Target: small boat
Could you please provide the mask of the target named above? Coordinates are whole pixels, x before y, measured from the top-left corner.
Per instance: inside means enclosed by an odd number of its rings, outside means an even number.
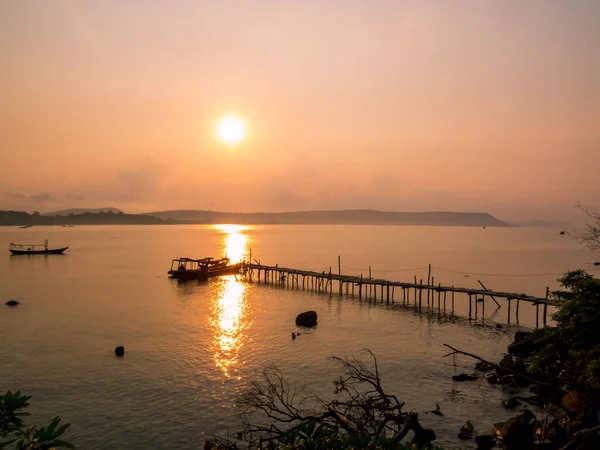
[[[172,261],[171,267],[168,273],[172,278],[183,280],[193,280],[206,281],[210,278],[221,276],[238,274],[243,266],[243,263],[230,264],[230,259],[226,257],[219,259],[214,259],[211,257],[207,257],[200,259],[195,259],[183,257],[174,259]]]
[[[22,225],[24,226],[20,226],[19,228],[24,229],[33,227],[33,225]]]
[[[14,255],[24,255],[47,254],[61,254],[69,247],[58,248],[52,249],[48,247],[48,240],[46,239],[44,244],[16,244],[11,242],[9,246],[9,251]]]

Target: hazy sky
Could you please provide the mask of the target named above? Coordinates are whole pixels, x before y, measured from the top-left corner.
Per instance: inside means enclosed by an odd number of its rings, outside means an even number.
[[[308,209],[367,208],[416,211],[431,210],[486,211],[504,219],[553,218],[577,219],[581,215],[571,206],[579,201],[599,211],[600,207],[600,0],[508,1],[215,0],[211,1],[46,1],[0,0],[0,208],[48,211],[70,207],[118,207],[130,213],[162,209],[215,209],[225,211],[274,211]],[[238,113],[248,124],[248,138],[236,147],[227,147],[214,138],[215,121],[227,113]]]

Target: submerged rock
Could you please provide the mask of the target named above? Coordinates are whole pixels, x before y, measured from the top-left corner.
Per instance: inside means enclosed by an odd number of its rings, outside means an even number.
[[[16,306],[20,303],[18,301],[14,300],[10,300],[6,302],[5,305],[10,306]]]
[[[116,356],[120,357],[124,356],[124,353],[125,351],[123,346],[117,346],[114,351]]]
[[[460,373],[462,374],[452,376],[453,381],[473,381],[479,379],[479,375],[473,375],[464,373]]]
[[[317,313],[314,311],[307,311],[298,315],[295,322],[297,326],[309,327],[313,327],[317,326]]]

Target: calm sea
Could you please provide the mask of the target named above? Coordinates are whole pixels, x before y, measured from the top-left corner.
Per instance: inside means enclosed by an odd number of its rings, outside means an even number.
[[[0,301],[20,300],[18,308],[0,307],[0,390],[21,390],[32,397],[33,420],[46,421],[57,414],[72,424],[67,437],[81,449],[198,449],[210,434],[237,431],[235,402],[240,390],[269,364],[276,364],[295,385],[332,398],[332,383],[340,369],[327,358],[332,355],[360,355],[361,348],[370,348],[379,359],[384,386],[406,402],[406,409],[419,412],[422,423],[435,429],[440,443],[452,448],[469,447],[455,437],[461,425],[470,418],[479,433],[488,433],[492,423],[511,416],[499,403],[513,387],[500,388],[481,383],[453,383],[451,375],[472,369],[472,360],[444,358],[444,342],[496,361],[506,349],[518,325],[496,329],[494,322],[506,323],[506,304],[498,311],[488,299],[485,319],[472,324],[462,320],[440,320],[436,314],[420,314],[397,303],[389,304],[246,283],[231,277],[206,283],[179,283],[166,277],[172,257],[228,256],[234,261],[250,251],[262,263],[336,272],[339,254],[343,272],[371,276],[400,281],[426,277],[429,263],[436,282],[474,288],[480,279],[488,288],[544,296],[546,287],[555,288],[557,275],[573,268],[593,269],[594,254],[582,249],[567,236],[559,236],[558,230],[523,228],[400,227],[386,226],[85,226],[71,227],[0,228],[0,248],[7,249],[9,242],[37,244],[49,238],[50,246],[69,246],[66,256],[4,256],[0,258]],[[295,315],[310,308],[319,312],[319,327],[291,341]],[[521,305],[521,326],[534,324],[535,308]],[[112,354],[116,345],[125,345],[126,355],[120,360]],[[424,414],[438,403],[445,416]],[[465,311],[465,299],[456,298],[457,313]]]

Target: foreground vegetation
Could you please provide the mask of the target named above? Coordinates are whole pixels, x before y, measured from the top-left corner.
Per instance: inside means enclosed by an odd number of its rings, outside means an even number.
[[[31,397],[22,395],[19,391],[13,392],[9,391],[0,397],[0,450],[6,450],[10,449],[21,450],[42,450],[58,448],[75,448],[72,444],[66,441],[59,439],[64,433],[71,424],[59,426],[61,418],[56,417],[46,427],[26,426],[24,418],[30,415],[25,410],[29,405],[28,401]]]

